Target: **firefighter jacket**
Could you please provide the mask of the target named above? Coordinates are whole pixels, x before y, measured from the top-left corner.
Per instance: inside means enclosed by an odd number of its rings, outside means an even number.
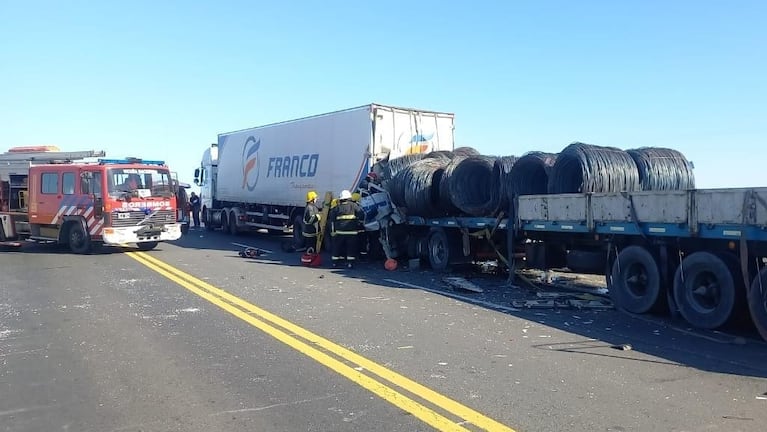
[[[318,233],[319,224],[320,218],[320,212],[318,208],[315,203],[310,202],[306,205],[303,217],[303,221],[302,232],[304,237],[316,237]]]
[[[360,205],[352,201],[342,201],[331,211],[330,220],[332,224],[332,235],[357,235],[359,231],[359,227],[363,224],[365,215]]]

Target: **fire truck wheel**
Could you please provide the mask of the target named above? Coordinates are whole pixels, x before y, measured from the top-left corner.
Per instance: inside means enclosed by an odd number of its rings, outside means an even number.
[[[92,246],[90,237],[79,222],[70,222],[67,235],[68,244],[71,251],[76,254],[85,254],[90,252]]]
[[[154,241],[150,242],[142,242],[137,244],[138,249],[142,251],[148,251],[154,249],[158,244],[158,242]]]

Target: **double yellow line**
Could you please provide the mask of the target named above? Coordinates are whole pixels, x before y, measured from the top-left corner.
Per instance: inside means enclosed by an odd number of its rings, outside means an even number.
[[[221,289],[213,286],[143,252],[128,252],[128,256],[222,309],[268,334],[274,338],[320,363],[440,431],[469,431],[463,424],[472,424],[487,431],[514,432],[514,430],[480,413],[345,348],[256,306]],[[440,409],[442,414],[405,394],[402,389]],[[452,421],[447,415],[453,416]],[[391,384],[402,390],[397,390]]]

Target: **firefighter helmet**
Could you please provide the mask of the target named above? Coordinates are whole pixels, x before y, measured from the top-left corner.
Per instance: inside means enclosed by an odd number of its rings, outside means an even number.
[[[308,191],[306,197],[306,202],[310,202],[316,199],[318,195],[317,194],[315,191]]]

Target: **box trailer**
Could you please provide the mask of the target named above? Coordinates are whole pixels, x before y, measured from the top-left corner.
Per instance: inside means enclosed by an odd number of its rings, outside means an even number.
[[[195,183],[201,187],[201,216],[207,230],[218,228],[233,234],[247,230],[264,229],[277,233],[287,232],[303,214],[307,193],[314,190],[322,197],[327,191],[336,195],[342,190],[354,190],[375,162],[401,156],[454,148],[454,114],[373,104],[344,110],[232,132],[220,134],[217,141],[205,150],[200,168],[195,171]]]

